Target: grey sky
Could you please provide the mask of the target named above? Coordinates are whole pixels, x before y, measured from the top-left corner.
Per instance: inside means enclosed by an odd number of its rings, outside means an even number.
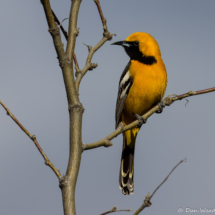
[[[178,208],[214,208],[215,188],[214,189],[215,173],[214,141],[215,137],[214,126],[215,118],[214,114],[215,92],[205,95],[189,98],[189,105],[185,107],[186,100],[177,102],[170,107],[166,107],[161,115],[153,115],[142,128],[138,135],[135,155],[134,194],[130,196],[123,196],[118,186],[118,180],[122,143],[122,135],[113,140],[114,145],[109,148],[101,148],[84,152],[82,158],[76,191],[77,214],[99,214],[111,209],[114,205],[121,209],[129,208],[135,210],[140,206],[148,192],[152,192],[180,160],[186,157],[188,162],[181,164],[178,168],[152,199],[153,205],[145,210],[142,214],[155,215],[178,214]],[[174,93],[180,94],[193,90],[198,90],[214,87],[215,32],[214,28],[215,16],[214,12],[215,0],[182,0],[178,1],[166,0],[162,1],[158,0],[120,0],[100,0],[109,31],[118,35],[108,42],[94,55],[92,62],[98,63],[98,68],[88,72],[81,83],[80,98],[85,108],[83,123],[83,142],[88,143],[99,140],[113,131],[115,127],[115,104],[120,76],[129,59],[121,47],[109,46],[113,42],[123,40],[133,32],[141,31],[150,33],[159,43],[163,60],[166,66],[168,75],[168,83],[166,95]],[[1,29],[0,52],[0,98],[20,121],[31,133],[36,135],[41,146],[54,165],[61,170],[61,174],[65,173],[68,157],[69,126],[66,96],[61,71],[58,65],[52,39],[48,32],[48,28],[40,1],[10,1],[2,0],[0,10]],[[0,106],[0,215],[45,215],[49,214],[56,215],[63,214],[61,195],[56,176],[44,163],[43,159],[32,142],[5,113]],[[102,27],[100,18],[93,0],[82,0],[78,22],[80,30],[76,45],[76,53],[80,67],[83,68],[88,52],[82,42],[93,46],[102,38]],[[70,1],[61,1],[51,0],[52,7],[61,21],[69,15]],[[67,30],[68,20],[62,23]]]

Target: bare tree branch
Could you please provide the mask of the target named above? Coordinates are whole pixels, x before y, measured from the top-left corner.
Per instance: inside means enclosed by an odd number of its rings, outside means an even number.
[[[41,3],[43,6],[45,13],[48,24],[48,25],[50,28],[54,28],[56,27],[55,20],[54,20],[50,4],[49,0],[41,0]]]
[[[62,177],[59,170],[54,167],[54,166],[43,151],[38,142],[37,141],[36,137],[35,135],[31,135],[29,131],[20,123],[12,113],[0,99],[0,103],[5,110],[6,110],[7,114],[8,115],[12,118],[17,125],[25,132],[27,136],[29,136],[31,140],[32,140],[39,151],[43,157],[45,161],[45,164],[49,166],[54,172],[59,179],[63,178]]]
[[[49,0],[41,0],[49,27],[49,31],[53,39],[53,41],[57,55],[59,60],[59,64],[62,70],[66,89],[68,102],[70,105],[74,104],[78,104],[80,103],[75,85],[73,70],[73,63],[69,57],[65,54],[62,41],[61,40],[60,32],[58,27],[55,22],[51,8],[51,6]],[[79,0],[77,0],[73,2],[79,2]]]
[[[110,143],[111,140],[123,132],[124,132],[133,128],[139,124],[139,121],[137,120],[131,123],[131,124],[124,126],[122,124],[113,132],[103,139],[93,143],[87,144],[83,144],[83,150],[87,150],[92,149],[103,146],[107,147],[112,145],[112,143]],[[181,95],[177,95],[173,97],[172,96],[172,95],[167,96],[163,101],[164,105],[169,106],[174,102],[178,100],[181,100],[187,97],[203,94],[215,91],[215,86],[214,88],[204,89],[206,90],[194,91],[190,91],[187,93]],[[159,105],[157,105],[154,107],[145,114],[142,117],[145,119],[147,119],[153,114],[160,108]],[[175,95],[174,93],[173,95]]]
[[[128,212],[133,211],[131,209],[127,209],[117,210],[118,209],[114,206],[111,210],[101,214],[99,215],[104,215],[115,212],[120,212],[124,211]]]
[[[150,193],[148,193],[144,200],[144,202],[140,207],[134,214],[134,215],[138,215],[144,208],[149,207],[152,205],[151,200],[156,191],[162,186],[172,173],[182,162],[186,162],[186,157],[185,159],[180,161],[171,171],[163,181],[154,191],[152,195],[150,197]]]
[[[87,58],[85,66],[82,71],[77,72],[76,85],[77,90],[79,91],[79,89],[80,83],[83,77],[87,72],[88,70],[92,70],[92,69],[97,67],[97,64],[92,64],[91,61],[94,54],[107,40],[111,40],[113,35],[108,30],[106,24],[106,20],[103,15],[99,0],[94,0],[96,4],[103,24],[104,34],[103,32],[103,37],[95,46],[90,49],[89,48],[89,53]]]
[[[59,20],[53,10],[52,11],[54,18],[55,22],[59,25],[61,30],[63,33],[66,40],[68,40],[68,34],[67,33],[61,24]],[[73,58],[75,65],[77,68],[76,70],[79,70],[79,66],[78,63],[75,52],[73,55]]]

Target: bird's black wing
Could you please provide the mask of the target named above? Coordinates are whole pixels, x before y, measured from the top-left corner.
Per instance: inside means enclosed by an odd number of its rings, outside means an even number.
[[[116,128],[117,128],[120,122],[121,115],[123,110],[124,106],[126,100],[130,89],[132,85],[132,78],[131,80],[129,69],[131,62],[129,62],[125,68],[121,76],[119,83],[118,98],[117,96],[116,109],[115,116],[116,124]]]

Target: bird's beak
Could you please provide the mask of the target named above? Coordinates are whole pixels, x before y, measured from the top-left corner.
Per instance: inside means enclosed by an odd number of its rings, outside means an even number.
[[[126,41],[120,41],[110,44],[113,45],[120,45],[124,47],[130,47],[130,44]]]

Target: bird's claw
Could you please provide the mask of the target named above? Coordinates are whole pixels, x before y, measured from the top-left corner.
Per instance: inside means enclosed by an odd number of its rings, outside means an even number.
[[[159,114],[163,112],[163,108],[165,107],[165,103],[164,105],[163,101],[162,101],[158,103],[159,109],[155,112]]]
[[[145,124],[147,121],[148,120],[143,117],[133,112],[133,114],[137,119],[139,122],[140,123],[136,126],[140,127],[143,125],[141,124]]]

